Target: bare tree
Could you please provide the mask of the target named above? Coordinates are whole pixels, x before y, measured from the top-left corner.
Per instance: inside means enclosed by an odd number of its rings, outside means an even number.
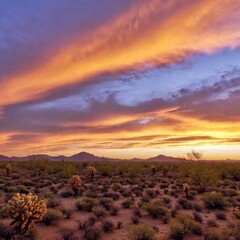
[[[199,151],[196,151],[192,149],[191,151],[186,154],[188,159],[191,160],[201,160],[203,155],[203,153]]]

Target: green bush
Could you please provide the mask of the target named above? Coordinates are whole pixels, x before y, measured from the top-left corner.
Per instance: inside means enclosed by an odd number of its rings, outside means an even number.
[[[180,222],[181,223],[183,224],[186,232],[189,232],[197,235],[201,235],[202,233],[202,228],[200,223],[195,221],[195,219],[188,215],[183,213],[178,213],[176,216],[176,217]]]
[[[97,199],[85,197],[83,198],[77,202],[76,201],[76,206],[78,210],[88,211],[91,212],[93,207],[94,207],[100,204],[100,201]]]
[[[214,209],[222,209],[226,206],[226,202],[225,199],[221,193],[215,192],[211,192],[213,193],[208,193],[204,194],[203,198],[202,198],[204,203],[207,208]]]
[[[143,207],[153,218],[159,218],[165,216],[166,216],[169,211],[164,202],[163,201],[158,199],[159,200],[152,200],[149,202],[144,204]]]
[[[60,200],[53,197],[49,197],[51,198],[47,199],[47,207],[50,208],[54,208],[61,205],[61,204]]]
[[[185,228],[183,224],[179,222],[180,221],[176,219],[172,219],[169,224],[170,230],[170,235],[171,239],[178,240],[182,240],[184,237],[186,233]]]
[[[102,217],[106,215],[105,210],[103,207],[99,206],[94,206],[92,209],[93,214],[98,218]]]
[[[146,224],[141,223],[141,224],[134,225],[130,226],[129,231],[129,236],[131,240],[156,240],[156,233],[154,229],[150,226]]]
[[[233,213],[237,219],[240,219],[240,210],[236,210],[238,211],[234,211]]]
[[[204,240],[229,240],[230,236],[229,232],[226,230],[222,230],[216,227],[212,227],[214,228],[209,228],[208,230],[204,235]]]
[[[47,226],[53,224],[57,221],[63,218],[63,216],[62,212],[58,211],[60,210],[52,209],[48,209],[46,214],[44,215],[43,220],[43,221]]]

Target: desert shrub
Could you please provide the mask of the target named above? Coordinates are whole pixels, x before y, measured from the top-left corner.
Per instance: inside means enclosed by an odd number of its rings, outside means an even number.
[[[20,182],[21,185],[29,186],[33,186],[34,185],[32,181],[29,179],[21,179]]]
[[[193,216],[196,221],[202,223],[203,219],[202,220],[202,215],[197,212],[193,212]]]
[[[121,229],[123,224],[121,221],[118,221],[117,225],[117,229]]]
[[[106,213],[104,208],[100,206],[96,206],[92,208],[92,211],[94,215],[98,218],[104,217],[106,214]]]
[[[88,240],[98,240],[100,237],[100,231],[97,227],[93,226],[88,226],[90,227],[85,228],[83,234],[83,239]]]
[[[164,224],[168,224],[169,221],[171,217],[172,216],[168,214],[164,216],[163,215],[161,219],[163,223]]]
[[[212,219],[210,219],[207,221],[207,225],[210,227],[218,227],[218,225],[216,221]]]
[[[167,188],[166,190],[165,188],[164,193],[176,198],[178,198],[178,195],[180,191],[178,189],[170,190],[169,192]]]
[[[47,212],[43,218],[43,222],[48,226],[53,224],[57,222],[59,220],[63,218],[63,215],[61,211],[54,209],[48,209]]]
[[[222,220],[226,220],[226,214],[222,212],[217,212],[215,215],[217,219]]]
[[[207,208],[214,209],[222,209],[226,206],[226,202],[224,197],[223,197],[221,193],[213,192],[209,193],[204,194],[203,198],[202,198],[204,203]]]
[[[168,212],[169,211],[168,208],[167,208],[162,200],[153,200],[148,203],[145,203],[143,207],[153,218],[159,218],[165,216]]]
[[[132,192],[131,191],[127,189],[123,189],[122,194],[121,192],[122,196],[126,197],[130,197],[132,194]]]
[[[0,239],[3,240],[13,239],[14,236],[15,238],[16,233],[12,227],[10,227],[7,225],[1,223],[0,226]]]
[[[192,207],[195,211],[200,212],[202,211],[202,206],[201,205],[197,203],[193,203],[192,206]]]
[[[46,202],[42,200],[40,201],[38,200],[38,196],[30,194],[27,195],[18,193],[12,197],[7,203],[5,207],[4,207],[2,211],[7,213],[7,215],[13,219],[12,225],[13,224],[14,224],[20,233],[21,232],[25,233],[30,232],[30,231],[33,227],[34,223],[38,221],[41,221],[43,217],[46,212]]]
[[[64,198],[66,198],[70,197],[74,195],[72,191],[70,190],[65,190],[61,192],[61,196]]]
[[[120,190],[122,186],[121,185],[120,183],[115,183],[113,184],[112,185],[112,190],[115,191],[115,192]]]
[[[141,199],[142,203],[146,203],[150,201],[151,199],[152,198],[148,195],[143,195]]]
[[[93,210],[91,209],[95,206],[96,206],[100,204],[100,201],[97,199],[85,197],[76,202],[76,206],[78,210],[89,211],[89,212]]]
[[[84,220],[84,221],[79,223],[79,228],[80,230],[84,230],[94,225],[96,221],[96,218],[94,217],[89,217],[88,219]]]
[[[104,207],[107,211],[108,210],[112,207],[113,203],[113,200],[110,198],[102,198],[101,197],[100,202]]]
[[[118,213],[119,212],[119,208],[116,206],[112,206],[110,209],[110,213],[112,216],[116,216]]]
[[[227,231],[222,231],[221,229],[214,227],[211,228],[210,227],[206,233],[204,233],[204,240],[228,240],[229,238],[229,232]]]
[[[140,209],[141,208],[135,208],[133,211],[133,213],[135,216],[142,217],[142,213]]]
[[[128,208],[133,204],[133,200],[130,198],[128,198],[124,200],[121,204],[124,208]]]
[[[184,209],[192,209],[192,205],[191,202],[184,198],[182,198],[178,200],[178,202],[183,208]]]
[[[169,224],[170,230],[170,235],[171,239],[178,240],[182,240],[186,234],[185,228],[184,225],[177,220],[176,219],[172,219]]]
[[[135,215],[134,214],[131,218],[133,224],[138,224],[139,222],[139,217]]]
[[[106,194],[105,192],[103,196],[107,198],[113,198],[111,199],[116,200],[120,198],[120,194],[115,192],[106,192]]]
[[[234,238],[234,240],[240,240],[240,226],[238,226],[233,230],[233,234],[232,234]]]
[[[156,192],[154,190],[148,189],[146,190],[146,194],[150,196],[152,198],[156,197]]]
[[[134,225],[130,226],[129,231],[129,236],[131,240],[156,240],[156,233],[154,229],[150,226],[146,224],[141,223],[141,224]]]
[[[167,197],[164,197],[163,200],[165,204],[169,204],[171,202],[171,198]]]
[[[240,210],[237,210],[233,212],[234,216],[238,219],[240,219]]]
[[[192,217],[186,214],[182,213],[178,213],[176,216],[176,217],[180,222],[181,223],[183,224],[186,232],[190,232],[194,234],[200,235],[202,234],[202,230],[201,225],[200,223],[195,221]]]
[[[64,218],[69,219],[71,218],[72,212],[70,209],[67,209],[63,207],[62,206],[59,210],[63,213]]]
[[[102,223],[102,228],[104,232],[112,232],[114,228],[114,225],[112,221],[107,219],[105,220],[103,220]]]
[[[4,186],[3,188],[5,192],[10,193],[16,192],[14,193],[18,192],[18,188],[15,186]]]
[[[143,190],[135,189],[134,188],[133,193],[138,197],[142,196],[142,191]]]
[[[57,194],[58,190],[55,186],[51,186],[50,189],[54,194]]]
[[[74,230],[64,229],[61,231],[61,235],[63,239],[64,240],[74,240],[75,239],[74,236]]]
[[[171,209],[170,212],[171,216],[174,217],[175,217],[177,213],[177,209]]]
[[[168,184],[166,183],[160,183],[160,187],[161,189],[165,189],[168,188]]]
[[[60,200],[53,197],[52,197],[48,199],[47,200],[47,207],[50,208],[54,208],[61,205],[61,204]]]
[[[231,188],[228,188],[221,191],[221,193],[225,196],[230,196],[228,197],[237,196],[238,195],[237,191]]]

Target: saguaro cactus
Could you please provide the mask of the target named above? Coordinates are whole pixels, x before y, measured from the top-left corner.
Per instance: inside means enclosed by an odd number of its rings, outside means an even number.
[[[32,195],[30,192],[28,195],[24,194],[20,194],[18,193],[12,197],[7,203],[3,210],[4,211],[13,219],[12,225],[14,224],[19,232],[23,233],[27,233],[28,232],[32,229],[35,222],[40,221],[41,221],[46,212],[46,202],[43,200],[39,201],[37,195]]]
[[[183,185],[183,189],[185,193],[187,199],[189,196],[188,192],[189,194],[189,189],[190,187],[188,183],[184,183]]]
[[[12,168],[10,164],[7,164],[6,167],[5,166],[7,176],[9,176],[12,170]]]
[[[77,196],[79,194],[79,190],[82,184],[82,182],[81,178],[77,175],[73,175],[69,181],[69,183],[74,193],[74,196]]]
[[[96,172],[97,171],[95,167],[91,166],[90,165],[87,169],[88,176],[89,175],[91,178],[92,181],[94,177],[94,175]]]

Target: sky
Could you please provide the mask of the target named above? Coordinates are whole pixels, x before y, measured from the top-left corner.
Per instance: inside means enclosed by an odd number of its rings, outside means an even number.
[[[204,159],[240,159],[240,1],[232,0],[119,0],[115,1],[109,0],[0,0],[0,154],[11,156],[23,156],[31,154],[71,155],[84,150],[100,156],[123,158],[131,158],[135,157],[146,158],[161,154],[177,157],[183,157],[192,149],[203,152]]]

